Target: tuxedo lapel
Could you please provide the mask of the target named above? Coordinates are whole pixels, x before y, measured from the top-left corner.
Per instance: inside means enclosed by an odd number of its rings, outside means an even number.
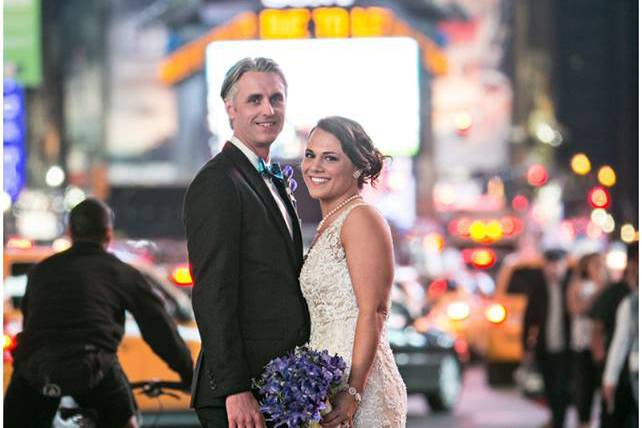
[[[285,182],[275,179],[273,179],[274,184],[278,190],[281,197],[285,204],[289,214],[292,220],[295,257],[297,262],[297,268],[302,264],[303,258],[302,234],[300,226],[300,219],[291,199],[285,187]]]
[[[259,196],[262,202],[268,210],[271,218],[273,222],[286,242],[288,250],[292,260],[298,268],[300,259],[295,249],[295,244],[294,244],[280,210],[275,200],[263,179],[258,173],[256,169],[241,151],[231,143],[227,142],[224,146],[222,152],[228,156],[252,188]],[[296,236],[300,241],[300,228],[295,224],[298,219],[295,215],[292,219],[293,226],[299,230],[292,230],[296,240]],[[289,202],[285,201],[289,212],[291,208]]]

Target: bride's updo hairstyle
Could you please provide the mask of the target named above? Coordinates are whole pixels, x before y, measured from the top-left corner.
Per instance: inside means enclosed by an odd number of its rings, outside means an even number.
[[[339,140],[343,151],[349,158],[355,167],[360,173],[357,179],[360,190],[368,181],[371,185],[375,186],[378,178],[383,167],[384,160],[391,156],[385,156],[373,145],[372,141],[360,124],[350,119],[339,116],[331,116],[319,120],[316,126],[310,131],[310,135],[317,128],[329,133]]]

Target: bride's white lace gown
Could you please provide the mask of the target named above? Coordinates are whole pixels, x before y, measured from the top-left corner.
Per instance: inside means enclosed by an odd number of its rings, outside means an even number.
[[[341,243],[340,235],[342,226],[350,211],[363,203],[353,205],[344,210],[330,226],[323,232],[309,252],[301,272],[300,281],[303,293],[308,303],[311,320],[311,328],[310,347],[320,350],[327,349],[331,355],[338,354],[351,366],[352,355],[358,308],[351,282],[344,250]],[[407,393],[405,385],[399,373],[388,341],[387,332],[384,325],[374,360],[360,404],[353,420],[355,428],[397,428],[406,426]]]

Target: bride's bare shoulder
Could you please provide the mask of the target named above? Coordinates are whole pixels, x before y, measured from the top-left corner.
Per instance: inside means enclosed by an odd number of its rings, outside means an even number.
[[[386,239],[390,234],[390,229],[386,220],[380,212],[374,206],[367,204],[360,204],[351,209],[343,225],[341,233],[342,240],[351,239],[366,239],[371,240],[379,237]]]

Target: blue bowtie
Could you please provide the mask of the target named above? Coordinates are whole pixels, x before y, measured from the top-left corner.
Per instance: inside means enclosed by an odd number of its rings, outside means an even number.
[[[266,176],[272,178],[272,177],[282,181],[284,180],[284,176],[279,164],[277,162],[273,162],[268,168],[263,159],[259,157],[258,166],[258,171],[262,176]]]

